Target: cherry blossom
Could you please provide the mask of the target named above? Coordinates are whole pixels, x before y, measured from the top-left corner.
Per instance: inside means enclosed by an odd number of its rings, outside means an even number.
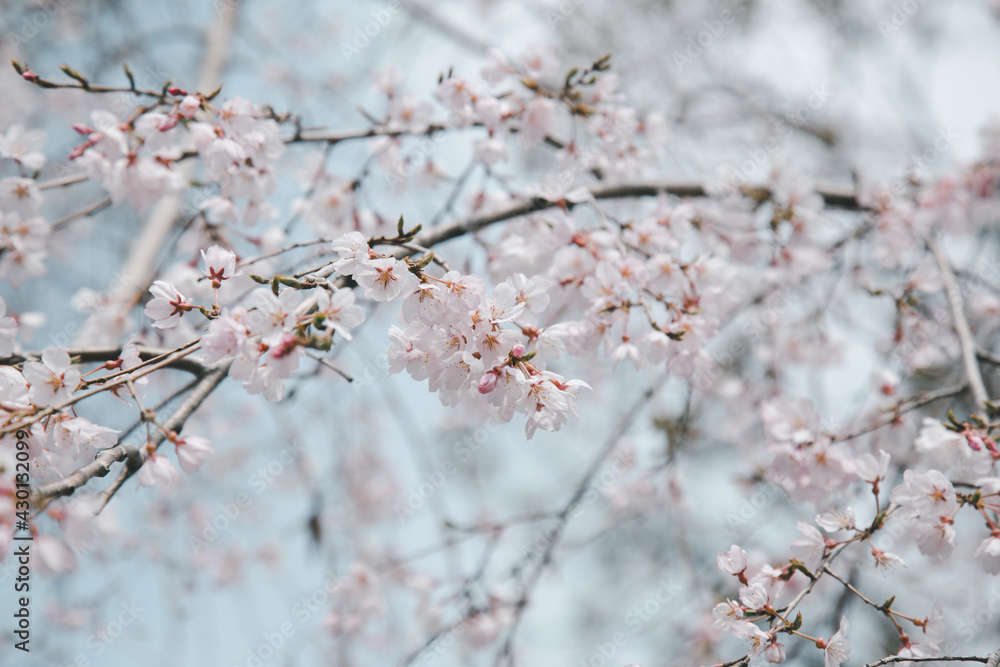
[[[774,642],[765,649],[764,656],[768,663],[775,664],[779,664],[784,662],[786,657],[785,648],[783,644]]]
[[[188,474],[193,474],[198,471],[206,457],[214,452],[210,442],[207,439],[196,436],[180,436],[175,438],[174,443],[178,461],[182,470]]]
[[[740,604],[729,599],[728,601],[717,604],[712,611],[712,615],[715,620],[714,626],[727,632],[733,623],[742,619],[744,614],[743,609]]]
[[[6,158],[16,161],[32,172],[39,171],[44,167],[46,160],[43,150],[47,138],[43,131],[35,129],[26,131],[22,125],[15,124],[10,126],[4,135],[0,135],[0,158]]]
[[[39,557],[38,562],[42,572],[52,575],[58,575],[68,572],[76,567],[76,559],[73,553],[66,544],[51,535],[42,534],[35,538],[35,550]]]
[[[324,290],[317,293],[317,314],[323,318],[320,326],[331,335],[335,331],[349,341],[352,340],[351,329],[360,325],[365,318],[363,309],[356,304],[356,298],[353,291],[348,289],[339,289],[331,293]]]
[[[756,625],[746,621],[739,620],[732,622],[729,626],[729,632],[741,640],[749,642],[750,646],[747,653],[751,659],[758,657],[764,652],[771,639],[770,635],[764,632]]]
[[[206,277],[211,281],[214,288],[218,289],[223,281],[238,275],[242,275],[242,271],[236,271],[235,267],[236,261],[236,255],[232,251],[224,249],[217,245],[213,245],[206,251],[201,251],[205,267],[204,272]]]
[[[863,453],[855,459],[855,464],[859,477],[864,481],[877,486],[879,482],[885,479],[888,472],[888,468],[891,458],[889,454],[883,450],[880,450],[878,460],[870,453]]]
[[[851,530],[855,529],[855,516],[853,508],[849,506],[842,510],[832,510],[823,514],[815,516],[815,523],[829,533],[834,533],[841,530]]]
[[[723,571],[733,575],[739,575],[745,571],[747,567],[747,554],[742,548],[733,544],[727,552],[720,552],[717,556],[717,566]]]
[[[184,313],[194,309],[194,304],[178,291],[171,282],[157,280],[148,291],[155,297],[147,303],[144,311],[146,316],[154,320],[153,326],[160,329],[167,329],[175,327],[179,324]]]
[[[924,516],[947,515],[957,510],[956,495],[953,486],[943,474],[936,470],[930,470],[925,473],[913,470],[906,470],[904,474],[904,483],[894,488],[891,495],[892,502],[899,504],[903,511],[915,516]]]
[[[418,280],[408,269],[405,263],[391,258],[380,258],[366,262],[353,274],[358,283],[364,290],[366,297],[376,301],[390,301],[401,296],[407,296],[417,288]]]
[[[812,572],[816,570],[822,561],[826,548],[826,540],[818,530],[808,522],[801,521],[796,524],[796,529],[804,536],[795,540],[791,544],[792,553]]]
[[[851,654],[851,644],[847,637],[850,624],[846,616],[842,616],[839,628],[835,634],[827,641],[824,650],[824,663],[825,667],[836,667],[849,659]]]
[[[69,354],[61,348],[48,348],[42,352],[41,362],[31,361],[25,363],[23,370],[24,379],[29,383],[30,387],[28,396],[30,401],[37,406],[48,406],[66,402],[81,382],[81,372],[72,365]]]
[[[174,465],[166,456],[151,451],[137,474],[137,483],[139,487],[166,486],[172,485],[179,477],[179,473]]]
[[[81,462],[91,461],[98,450],[114,446],[117,442],[118,431],[110,428],[95,424],[82,417],[78,417],[67,420],[60,421],[53,430],[52,441],[55,446],[62,454],[71,456]]]

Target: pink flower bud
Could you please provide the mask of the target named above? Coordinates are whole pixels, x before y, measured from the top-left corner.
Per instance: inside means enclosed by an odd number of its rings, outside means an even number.
[[[22,78],[28,81],[33,82],[37,81],[39,77],[33,71],[29,70],[25,70],[22,74]]]
[[[167,89],[167,94],[178,96],[187,94],[187,92],[175,86],[171,87]]]
[[[95,131],[88,126],[81,123],[74,123],[72,126],[73,129],[80,134],[86,136],[91,134]]]
[[[167,131],[176,127],[179,121],[179,116],[176,114],[170,114],[165,117],[161,122],[158,127],[159,131],[163,132]]]
[[[511,351],[512,356],[516,358],[523,357],[526,353],[526,349],[523,345],[518,343],[512,346]]]
[[[478,385],[478,389],[481,394],[487,394],[492,392],[496,387],[498,379],[498,374],[492,371],[489,371],[482,376]]]

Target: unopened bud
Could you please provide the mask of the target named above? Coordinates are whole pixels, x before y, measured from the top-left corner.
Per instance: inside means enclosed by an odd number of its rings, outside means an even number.
[[[175,86],[167,88],[167,93],[171,95],[179,96],[188,94],[187,92]]]
[[[492,392],[496,387],[498,379],[498,375],[494,371],[489,371],[482,376],[478,385],[478,389],[481,394],[487,394]]]
[[[80,134],[86,136],[92,134],[95,130],[86,125],[79,123],[74,123],[72,126],[73,129]]]
[[[177,126],[180,117],[176,114],[170,114],[165,117],[161,122],[158,127],[159,131],[164,132],[172,129]]]
[[[512,346],[511,353],[514,357],[518,358],[523,357],[526,353],[526,347],[522,344],[519,343]]]
[[[22,74],[22,78],[28,81],[33,82],[37,81],[39,77],[33,71],[29,69],[30,70],[25,70]]]

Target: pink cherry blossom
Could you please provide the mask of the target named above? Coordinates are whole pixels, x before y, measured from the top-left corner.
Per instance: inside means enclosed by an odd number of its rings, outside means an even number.
[[[792,554],[812,572],[816,571],[822,561],[826,548],[825,538],[813,525],[800,520],[796,525],[796,529],[804,536],[793,541],[791,547]]]
[[[200,100],[196,97],[191,95],[186,95],[178,105],[178,111],[179,115],[185,118],[193,118],[194,116],[200,108],[201,104]]]
[[[779,664],[784,662],[786,657],[785,648],[783,644],[775,642],[770,644],[769,644],[764,653],[765,658],[768,663],[775,664]]]
[[[210,442],[207,439],[196,436],[179,436],[174,441],[177,456],[181,469],[188,474],[193,474],[198,471],[206,457],[214,452]]]
[[[172,283],[158,280],[154,282],[148,291],[155,297],[147,303],[144,311],[146,316],[154,320],[153,326],[162,329],[174,328],[178,325],[184,313],[194,309],[194,304],[178,291]]]
[[[842,616],[838,630],[826,643],[826,647],[824,650],[824,667],[836,667],[849,659],[851,654],[851,644],[847,637],[848,630],[850,625],[846,616]]]
[[[317,295],[317,312],[324,318],[322,324],[325,330],[331,334],[335,331],[348,341],[352,340],[351,329],[357,327],[365,320],[364,310],[356,304],[356,298],[354,292],[349,289],[340,289],[331,293],[325,290],[320,291]]]
[[[829,533],[833,533],[842,530],[853,530],[855,527],[855,514],[852,507],[848,506],[842,510],[832,510],[816,516],[815,523]]]
[[[224,280],[237,276],[242,275],[242,271],[236,271],[235,267],[236,261],[236,255],[231,251],[214,244],[207,251],[201,250],[202,257],[205,264],[204,274],[212,283],[213,287],[218,288]]]
[[[15,124],[10,126],[4,135],[0,135],[0,158],[5,158],[13,160],[21,164],[27,169],[32,172],[41,170],[45,166],[46,158],[42,151],[46,141],[46,135],[43,131],[35,129],[26,131],[22,125]]]
[[[139,487],[170,486],[178,480],[179,473],[173,463],[164,455],[151,451],[137,474],[137,483]]]
[[[716,562],[719,569],[733,575],[738,575],[745,571],[747,567],[747,554],[742,548],[734,544],[730,547],[728,551],[718,553]]]
[[[730,600],[725,602],[719,603],[713,608],[712,615],[715,620],[714,627],[727,632],[733,623],[742,619],[744,614],[742,607],[735,601]]]
[[[24,364],[23,373],[24,379],[30,384],[29,397],[30,402],[41,407],[62,403],[68,400],[81,381],[81,373],[76,367],[72,366],[69,354],[61,348],[48,348],[42,352],[41,362],[29,361]]]
[[[418,280],[409,270],[404,262],[390,258],[381,258],[365,262],[354,275],[358,283],[364,290],[366,297],[376,301],[390,301],[401,296],[408,296],[417,288]]]
[[[764,632],[755,623],[739,620],[732,622],[729,626],[729,632],[739,639],[745,641],[749,642],[748,655],[751,659],[758,657],[764,652],[771,638],[770,635]]]

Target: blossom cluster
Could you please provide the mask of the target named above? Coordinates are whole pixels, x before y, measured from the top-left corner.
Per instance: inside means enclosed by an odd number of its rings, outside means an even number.
[[[419,279],[404,261],[375,254],[360,233],[350,233],[332,244],[341,257],[332,265],[341,275],[353,277],[367,297],[378,302],[402,298],[401,327],[391,327],[389,361],[392,372],[406,371],[416,380],[427,380],[430,390],[438,393],[444,405],[457,405],[466,400],[486,401],[496,418],[508,422],[516,412],[527,416],[526,432],[529,439],[538,428],[555,432],[572,417],[577,416],[576,393],[587,384],[580,380],[568,380],[546,369],[546,361],[560,357],[563,346],[559,333],[535,326],[548,305],[548,281],[543,278],[529,279],[518,273],[497,285],[491,297],[486,294],[483,279],[449,270],[439,278],[419,270]]]

